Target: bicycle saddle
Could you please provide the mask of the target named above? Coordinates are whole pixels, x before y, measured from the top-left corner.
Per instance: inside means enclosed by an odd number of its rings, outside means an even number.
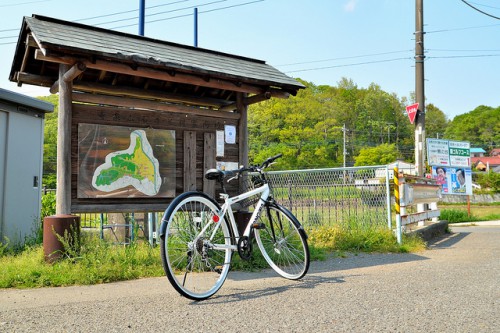
[[[213,169],[208,169],[205,174],[205,178],[209,180],[216,180],[220,181],[225,178],[228,177],[235,176],[238,172],[240,170],[221,171],[223,170]]]

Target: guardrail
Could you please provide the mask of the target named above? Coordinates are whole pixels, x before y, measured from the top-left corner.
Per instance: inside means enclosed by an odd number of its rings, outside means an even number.
[[[436,222],[441,212],[437,209],[437,203],[441,197],[441,188],[434,180],[405,175],[399,173],[398,168],[394,168],[394,175],[398,175],[394,179],[394,191],[396,214],[396,231],[398,243],[402,243],[402,231],[404,226],[416,223],[420,226],[424,225],[425,221],[431,219]],[[408,214],[406,209],[411,206],[416,206],[417,212]]]

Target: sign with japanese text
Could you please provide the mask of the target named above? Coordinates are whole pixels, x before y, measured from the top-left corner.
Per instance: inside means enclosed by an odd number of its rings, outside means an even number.
[[[419,103],[417,103],[407,106],[406,107],[407,114],[409,118],[411,124],[413,124],[416,117],[416,116],[418,109]]]
[[[435,166],[450,166],[449,151],[449,140],[431,139],[427,138],[427,142],[428,164]]]
[[[453,141],[449,140],[449,145],[450,165],[460,167],[470,167],[470,142],[465,142]]]
[[[451,140],[433,139],[427,138],[427,152],[428,164],[432,166],[442,166],[465,167],[471,167],[470,148],[470,142],[453,141]]]

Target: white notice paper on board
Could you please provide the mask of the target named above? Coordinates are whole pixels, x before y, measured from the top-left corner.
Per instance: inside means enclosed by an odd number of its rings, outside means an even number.
[[[216,156],[219,157],[223,157],[224,155],[224,131],[216,131]]]
[[[233,125],[225,125],[225,142],[229,144],[235,144],[236,142],[236,127]]]

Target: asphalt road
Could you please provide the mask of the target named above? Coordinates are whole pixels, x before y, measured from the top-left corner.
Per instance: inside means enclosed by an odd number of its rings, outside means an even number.
[[[164,277],[92,286],[22,290],[0,290],[0,332],[254,332],[500,332],[500,226],[482,226],[478,227],[453,227],[453,233],[435,240],[427,251],[411,254],[364,254],[312,263],[310,272],[302,281],[289,281],[276,276],[272,271],[252,273],[231,272],[223,288],[210,299],[202,302],[194,302],[179,296]]]

